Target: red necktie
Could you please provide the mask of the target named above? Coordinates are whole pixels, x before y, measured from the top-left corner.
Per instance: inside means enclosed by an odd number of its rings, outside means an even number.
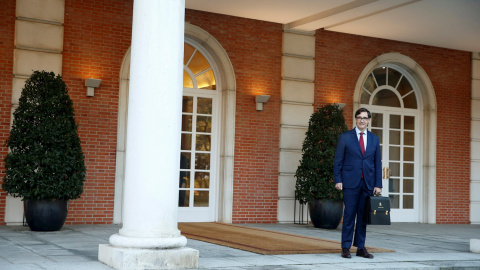
[[[359,142],[360,140],[360,145],[362,153],[363,156],[365,153],[365,149],[363,135],[365,133],[361,132],[363,133],[360,133],[360,138]]]
[[[363,156],[365,153],[364,141],[363,136],[364,133],[362,133],[364,132],[360,133],[360,145],[362,153]],[[362,178],[364,178],[364,175],[362,170]]]

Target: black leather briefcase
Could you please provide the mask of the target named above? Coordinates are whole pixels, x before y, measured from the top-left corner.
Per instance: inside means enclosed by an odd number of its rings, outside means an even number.
[[[390,216],[390,202],[388,197],[376,196],[370,196],[366,198],[365,204],[364,223],[372,225],[391,225]]]

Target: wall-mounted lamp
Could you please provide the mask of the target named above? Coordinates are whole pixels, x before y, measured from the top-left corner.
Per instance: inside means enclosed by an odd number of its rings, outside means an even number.
[[[89,97],[93,97],[94,95],[94,88],[99,86],[101,82],[101,80],[99,79],[94,79],[90,78],[85,80],[85,86],[87,86],[87,96]]]
[[[255,98],[256,106],[256,110],[258,111],[262,111],[263,109],[263,103],[266,103],[270,97],[269,95],[257,95]]]
[[[344,108],[346,104],[344,103],[332,103],[332,105],[336,105],[341,109],[343,109]]]

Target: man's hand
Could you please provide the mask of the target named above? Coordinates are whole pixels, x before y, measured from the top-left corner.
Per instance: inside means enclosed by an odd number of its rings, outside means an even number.
[[[335,187],[337,190],[342,190],[343,188],[343,184],[341,183],[337,183],[336,182]]]
[[[381,195],[382,189],[383,188],[375,187],[374,190],[374,194],[376,194]]]

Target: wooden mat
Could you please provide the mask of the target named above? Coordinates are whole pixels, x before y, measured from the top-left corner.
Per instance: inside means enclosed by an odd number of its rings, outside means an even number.
[[[208,223],[179,223],[178,226],[183,235],[189,239],[193,239],[225,246],[266,255],[287,254],[303,254],[326,253],[341,253],[341,246],[339,241],[328,240],[317,238],[278,232],[255,228],[237,225],[222,223]],[[371,247],[367,247],[369,252],[373,253],[384,252],[393,252],[393,250],[382,249]]]

